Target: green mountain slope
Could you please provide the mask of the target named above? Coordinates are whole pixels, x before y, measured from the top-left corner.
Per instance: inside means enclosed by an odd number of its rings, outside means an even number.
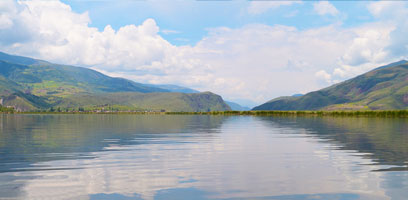
[[[45,110],[54,107],[66,108],[67,105],[74,105],[90,107],[100,105],[108,104],[128,110],[141,109],[151,110],[158,109],[181,111],[225,110],[229,108],[218,95],[207,93],[199,93],[189,101],[182,101],[189,98],[180,94],[169,93],[172,90],[145,84],[137,83],[126,79],[110,77],[91,69],[50,63],[46,61],[38,60],[24,57],[5,54],[0,52],[0,97],[4,106],[13,106],[20,110]],[[172,88],[181,89],[185,88],[173,86]],[[146,95],[154,92],[154,95]],[[82,104],[85,100],[88,104]],[[190,106],[185,106],[186,102]],[[127,96],[133,96],[133,99]]]
[[[134,110],[169,111],[178,112],[180,111],[189,112],[231,110],[224,102],[220,96],[209,92],[189,94],[183,93],[146,93],[124,92],[119,93],[82,94],[74,95],[63,99],[60,103],[54,106],[71,109],[75,109],[81,107],[87,110],[120,110],[124,111],[129,110]]]
[[[101,92],[140,92],[144,93],[153,92],[168,92],[168,90],[148,86],[121,78],[113,78],[93,70],[85,68],[54,64],[43,61],[16,56],[7,56],[3,52],[0,57],[0,74],[9,80],[17,83],[22,87],[31,91],[32,94],[45,96],[43,95],[51,94],[55,96],[61,96],[73,94],[80,92],[88,92],[92,93]],[[23,59],[20,63],[19,59]]]
[[[386,66],[383,66],[354,78],[318,91],[312,92],[302,96],[296,97],[282,97],[274,99],[254,108],[253,110],[351,110],[370,109],[375,110],[398,109],[408,109],[408,61],[400,61]]]

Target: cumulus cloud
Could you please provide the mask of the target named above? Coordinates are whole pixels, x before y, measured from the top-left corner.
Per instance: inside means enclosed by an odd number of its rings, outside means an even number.
[[[333,5],[328,1],[318,1],[318,2],[313,4],[314,10],[320,15],[330,15],[334,16],[338,14],[339,14],[339,12],[334,5]]]
[[[386,47],[390,45],[391,40],[390,38],[390,34],[395,28],[394,26],[390,26],[386,24],[378,23],[368,25],[352,29],[354,34],[354,36],[350,44],[345,51],[343,56],[339,60],[338,67],[333,71],[333,75],[339,78],[343,79],[352,77],[365,72],[388,62],[395,61],[392,55],[389,51],[386,50]]]
[[[407,20],[408,14],[407,3],[402,1],[381,1],[379,2],[374,2],[369,4],[368,8],[371,13],[376,17],[388,25],[395,28],[390,32],[390,44],[385,50],[389,51],[391,55],[396,56],[402,59],[407,57],[408,51],[408,37],[405,36],[408,31],[408,24]]]
[[[408,51],[408,38],[405,36],[408,31],[408,23],[405,19],[408,17],[407,2],[385,1],[379,1],[368,4],[367,8],[373,16],[377,18],[377,22],[364,25],[352,29],[355,34],[352,44],[347,49],[341,58],[337,68],[334,69],[333,76],[344,80],[373,69],[373,68],[403,59],[407,59]]]
[[[301,3],[301,1],[277,1],[273,0],[271,1],[251,1],[249,6],[248,9],[248,13],[253,14],[261,14],[269,10],[278,8],[282,6],[286,6],[294,4]]]
[[[403,15],[406,15],[408,12],[405,8],[406,7],[406,3],[402,1],[377,1],[369,4],[367,8],[373,16],[378,17],[384,17],[397,16],[399,17]]]
[[[236,91],[229,89],[223,92],[232,95],[237,92],[248,96],[255,96],[254,100],[261,101],[272,96],[285,95],[318,89],[321,85],[315,81],[315,72],[319,70],[323,66],[334,66],[336,59],[341,56],[346,48],[351,33],[339,30],[339,26],[330,26],[316,29],[301,31],[293,27],[285,26],[271,26],[259,24],[248,25],[238,29],[220,28],[211,30],[210,34],[197,44],[196,48],[204,49],[213,51],[213,53],[205,55],[204,60],[216,69],[216,74],[220,74],[231,83],[243,82],[240,88],[236,87]]]
[[[321,70],[317,72],[316,71],[315,75],[317,78],[323,80],[328,83],[332,83],[331,76],[331,75],[324,70]]]
[[[158,34],[160,30],[154,19],[146,19],[141,25],[128,25],[115,30],[109,25],[99,32],[96,28],[89,27],[90,19],[88,13],[74,13],[68,5],[56,1],[25,1],[16,3],[12,2],[7,6],[16,11],[10,13],[13,24],[21,24],[21,28],[14,26],[2,29],[0,33],[8,36],[20,31],[24,28],[27,37],[12,41],[7,38],[1,38],[1,49],[10,53],[31,56],[60,63],[87,66],[111,75],[125,77],[139,82],[160,83],[173,83],[187,85],[203,91],[208,90],[233,98],[245,98],[249,97],[260,102],[283,91],[292,92],[299,81],[307,79],[299,73],[290,81],[280,77],[291,76],[284,70],[288,63],[295,68],[308,63],[315,63],[310,58],[314,54],[307,49],[317,49],[322,45],[328,45],[332,49],[336,49],[338,45],[330,41],[329,36],[334,30],[330,27],[319,30],[326,34],[325,39],[314,31],[299,31],[292,27],[280,26],[251,25],[238,29],[220,28],[212,29],[207,37],[203,38],[196,46],[174,46],[165,40]],[[270,86],[286,82],[287,88],[280,88],[276,91],[270,90]],[[323,59],[319,62],[326,62],[330,59]],[[317,86],[309,85],[308,90]],[[331,50],[327,50],[328,58]],[[257,92],[252,88],[259,88]]]
[[[147,19],[141,24],[136,25],[130,24],[115,30],[108,24],[102,31],[89,26],[91,20],[87,12],[81,13],[73,12],[69,6],[58,1],[0,1],[0,51],[34,57],[54,62],[88,67],[115,76],[119,76],[146,83],[168,83],[184,85],[203,91],[212,91],[232,100],[249,98],[254,101],[261,103],[274,97],[296,93],[304,93],[321,88],[337,81],[346,79],[401,57],[407,50],[408,42],[404,34],[408,31],[404,6],[389,20],[384,19],[389,9],[381,8],[380,2],[371,3],[368,8],[380,21],[351,28],[344,28],[339,24],[301,30],[291,26],[251,24],[238,28],[219,27],[210,29],[207,35],[195,45],[177,46],[173,45],[158,35],[167,31],[161,30],[154,19]],[[254,6],[266,3],[272,9],[270,2],[250,2]]]
[[[17,11],[14,8],[16,7],[12,5],[15,3],[12,1],[1,1],[0,4],[0,12],[1,10],[0,17],[0,30],[10,28],[12,25],[13,27],[13,22],[12,18],[13,14]]]
[[[107,25],[103,31],[99,31],[95,28],[89,27],[90,19],[87,12],[79,14],[72,11],[70,6],[57,1],[21,1],[16,4],[10,4],[7,6],[13,8],[19,12],[11,13],[9,18],[13,20],[10,26],[0,30],[0,36],[6,36],[0,39],[1,43],[12,45],[2,47],[10,52],[44,58],[49,60],[67,64],[92,65],[99,65],[106,69],[112,67],[124,70],[146,70],[146,65],[153,66],[155,62],[163,60],[167,50],[170,51],[174,47],[158,35],[159,28],[153,19],[147,19],[139,26],[133,25],[129,25],[122,27],[117,31],[113,30],[111,26]],[[14,39],[16,32],[27,33]]]
[[[387,52],[383,49],[389,43],[390,39],[390,32],[394,30],[395,27],[383,24],[372,24],[374,25],[361,27],[353,30],[356,36],[343,57],[343,62],[346,64],[354,65],[354,66],[369,62],[377,63],[384,60],[387,56]]]

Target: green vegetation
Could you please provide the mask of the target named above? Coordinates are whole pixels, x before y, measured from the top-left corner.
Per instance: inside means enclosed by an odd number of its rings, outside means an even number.
[[[186,111],[190,112],[199,111],[230,110],[230,107],[224,102],[220,96],[209,92],[189,94],[170,92],[171,91],[191,91],[186,88],[170,85],[155,86],[143,84],[120,78],[113,78],[93,70],[85,68],[70,66],[53,64],[45,61],[5,54],[0,52],[0,95],[1,105],[14,107],[16,111],[67,112],[81,111],[82,112],[101,112],[109,111],[114,112],[133,111]]]
[[[175,111],[198,112],[202,111],[225,110],[229,110],[229,107],[225,104],[220,96],[213,94],[209,92],[189,94],[179,93],[149,93],[120,92],[116,93],[88,94],[80,94],[67,97],[63,99],[53,107],[59,107],[67,109],[70,111],[74,111],[82,107],[84,111],[101,112],[112,112],[137,111],[141,112],[145,111],[154,112]]]
[[[14,108],[12,107],[4,107],[0,105],[0,113],[14,113]]]
[[[182,114],[189,115],[244,115],[265,116],[343,116],[352,117],[357,116],[357,117],[361,116],[368,117],[408,117],[408,110],[378,110],[374,111],[370,110],[368,111],[224,111],[202,112],[166,112],[166,114],[179,115],[179,114],[184,115]]]
[[[194,112],[176,111],[176,112],[160,110],[152,110],[148,111],[144,110],[108,109],[102,110],[97,110],[80,107],[77,109],[66,110],[59,108],[51,108],[48,110],[38,111],[22,112],[19,113],[23,114],[130,114],[143,115],[147,114],[158,115],[214,115],[237,116],[262,116],[301,117],[326,117],[324,116],[333,117],[374,117],[387,118],[389,117],[406,118],[408,117],[408,110],[375,110],[353,111],[226,111]]]
[[[279,97],[254,108],[253,110],[389,110],[408,109],[408,61],[401,61],[385,66],[381,67],[354,78],[318,91],[312,92],[302,96],[294,97]]]

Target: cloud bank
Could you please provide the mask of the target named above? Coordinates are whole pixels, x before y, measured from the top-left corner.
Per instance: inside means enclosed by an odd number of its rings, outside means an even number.
[[[48,60],[54,62],[88,67],[111,75],[125,77],[138,82],[179,84],[203,91],[212,91],[230,99],[249,99],[261,103],[274,97],[296,93],[305,93],[354,76],[379,65],[405,58],[408,51],[408,40],[405,34],[408,30],[406,4],[402,2],[372,2],[367,7],[377,21],[356,27],[344,28],[340,23],[302,30],[290,26],[278,25],[251,24],[238,28],[221,27],[209,29],[208,35],[195,45],[177,46],[171,44],[159,35],[161,30],[155,20],[150,18],[138,25],[130,24],[114,30],[109,24],[102,31],[90,26],[91,20],[87,12],[79,13],[73,12],[70,6],[58,1],[7,1],[0,1],[0,51]],[[313,7],[318,14],[327,15],[336,15],[340,12],[329,2],[319,2]],[[265,11],[255,9],[257,2],[251,2],[249,9],[255,14]]]
[[[315,11],[320,15],[332,15],[334,16],[339,14],[339,11],[328,1],[318,1],[318,2],[313,4],[314,8]]]

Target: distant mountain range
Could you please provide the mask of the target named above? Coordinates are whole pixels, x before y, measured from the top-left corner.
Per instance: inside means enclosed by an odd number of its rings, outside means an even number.
[[[236,103],[223,100],[221,96],[208,92],[201,92],[185,87],[174,85],[163,85],[143,84],[121,78],[110,77],[94,70],[86,68],[55,64],[46,61],[11,55],[0,52],[0,105],[11,107],[21,111],[59,110],[66,111],[78,110],[145,111],[184,111],[188,112],[203,111],[246,110],[250,109]],[[388,65],[379,67],[371,71],[351,79],[314,92],[276,98],[253,108],[253,110],[373,110],[408,109],[408,61],[403,60]]]
[[[199,111],[230,110],[230,108],[223,100],[220,96],[209,92],[199,93],[198,91],[187,88],[174,85],[157,85],[143,84],[121,78],[115,78],[107,76],[97,71],[86,68],[55,64],[45,61],[24,57],[11,55],[0,52],[0,104],[4,106],[12,106],[21,111],[42,110],[54,109],[71,110],[79,109],[88,110],[108,109],[113,110],[137,110],[141,111],[146,110],[187,111]]]
[[[292,96],[275,98],[252,109],[255,110],[377,110],[400,109],[408,109],[408,62],[404,60],[377,68],[371,71],[351,79],[317,91],[311,92],[301,96]]]
[[[250,108],[245,106],[241,106],[240,104],[233,102],[229,101],[225,101],[226,104],[229,105],[232,110],[237,111],[247,111],[251,110]]]
[[[152,84],[145,84],[146,86],[158,88],[166,90],[171,92],[188,93],[199,93],[201,92],[190,88],[189,88],[176,85],[168,84],[160,84],[156,85]]]

